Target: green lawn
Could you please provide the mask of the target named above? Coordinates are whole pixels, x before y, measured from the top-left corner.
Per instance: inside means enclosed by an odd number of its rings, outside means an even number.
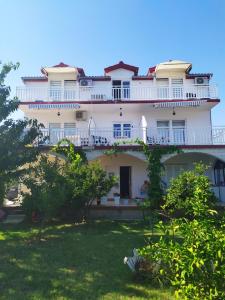
[[[24,300],[29,299],[103,299],[107,300],[126,299],[165,299],[169,300],[173,299],[169,291],[153,289],[147,285],[137,281],[129,270],[127,266],[123,264],[123,258],[130,255],[132,248],[144,245],[148,232],[141,224],[134,222],[124,222],[98,221],[88,224],[82,224],[52,225],[45,228],[42,241],[37,241],[34,238],[37,233],[35,227],[31,228],[27,225],[19,225],[7,226],[0,223],[0,299]]]

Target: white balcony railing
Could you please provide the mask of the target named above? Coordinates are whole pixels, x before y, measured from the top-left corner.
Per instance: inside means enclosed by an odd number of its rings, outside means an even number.
[[[198,99],[209,98],[214,99],[218,97],[217,87],[214,85],[205,85],[163,86],[153,86],[155,85],[147,87],[133,86],[128,88],[101,86],[78,87],[71,89],[65,88],[57,89],[53,89],[46,87],[17,87],[16,91],[16,95],[20,101],[75,101],[82,100],[80,101],[111,100],[162,100],[179,99],[183,100],[188,99]]]
[[[131,128],[127,130],[114,130],[110,128],[96,129],[82,129],[76,128],[72,129],[42,129],[43,136],[47,138],[43,145],[52,145],[56,144],[61,140],[65,138],[69,139],[75,146],[111,146],[115,143],[119,143],[119,145],[136,145],[135,140],[139,139],[144,141],[150,145],[225,145],[225,127],[199,128],[175,128],[171,129],[155,128],[140,128]]]

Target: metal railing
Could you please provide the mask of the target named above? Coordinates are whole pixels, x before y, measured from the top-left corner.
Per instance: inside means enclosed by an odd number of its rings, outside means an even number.
[[[125,87],[97,86],[92,86],[84,87],[78,86],[72,89],[62,88],[36,87],[16,87],[16,95],[20,101],[74,101],[79,100],[83,101],[112,100],[163,100],[178,99],[182,100],[189,99],[200,99],[209,98],[214,99],[218,97],[217,87],[214,85],[188,85],[176,86],[172,85],[168,86],[159,86],[155,85],[144,87],[137,86]]]
[[[77,128],[65,129],[61,128],[49,129],[42,129],[43,137],[47,138],[43,145],[54,145],[64,138],[68,139],[76,146],[111,146],[117,143],[120,145],[137,145],[136,141],[137,139],[145,141],[148,145],[221,145],[225,145],[225,127],[195,128],[152,128],[154,127],[146,128],[134,128],[130,128],[125,130],[117,130],[110,128],[106,128],[100,129],[96,128],[92,129],[81,129]]]

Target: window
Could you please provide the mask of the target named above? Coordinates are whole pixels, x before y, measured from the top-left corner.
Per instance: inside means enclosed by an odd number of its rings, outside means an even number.
[[[128,81],[123,81],[123,95],[124,99],[129,99],[130,97],[130,82]]]
[[[157,143],[162,144],[168,144],[170,139],[170,133],[169,126],[170,122],[168,121],[157,121]]]
[[[50,144],[55,144],[59,142],[62,138],[61,133],[61,124],[59,123],[49,123],[49,134]]]
[[[127,138],[130,138],[131,136],[131,124],[123,124],[123,136]]]
[[[127,99],[131,98],[130,97],[130,81],[113,80],[112,85],[112,95],[114,100]]]
[[[75,123],[64,123],[64,134],[65,138],[67,136],[75,135],[76,125]]]
[[[64,99],[67,100],[74,100],[76,97],[75,93],[76,81],[74,80],[65,80],[64,83]]]
[[[57,101],[61,100],[61,81],[52,81],[51,79],[50,84],[50,99],[53,100]]]
[[[185,144],[185,137],[186,139],[185,132],[185,121],[183,120],[166,120],[164,121],[157,121],[157,142],[161,144],[166,144],[170,143],[177,144]]]
[[[117,139],[122,138],[131,138],[131,124],[127,123],[122,124],[120,123],[116,123],[118,124],[113,124],[113,137]]]
[[[183,120],[173,120],[172,123],[173,135],[173,139],[175,144],[185,144],[185,121]]]
[[[183,99],[183,78],[173,78],[171,79],[172,89],[172,95],[174,99]]]
[[[177,78],[172,78],[171,82],[173,86],[174,85],[182,85],[183,83],[183,78],[179,78],[175,79]]]
[[[160,99],[168,99],[169,97],[169,79],[167,78],[158,78],[157,80],[156,78],[157,86],[157,98]]]

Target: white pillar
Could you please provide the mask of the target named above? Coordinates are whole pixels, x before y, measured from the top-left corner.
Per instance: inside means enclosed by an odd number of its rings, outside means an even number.
[[[146,145],[147,141],[147,122],[145,116],[142,116],[141,121],[142,138],[142,140]]]

